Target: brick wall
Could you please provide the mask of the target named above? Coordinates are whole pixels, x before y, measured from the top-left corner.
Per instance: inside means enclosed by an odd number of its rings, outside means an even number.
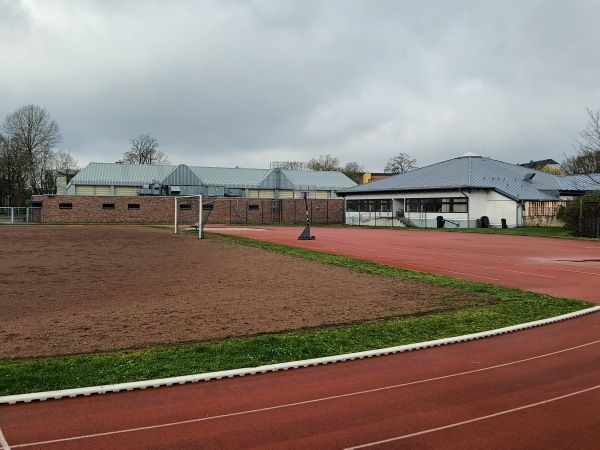
[[[69,222],[76,223],[174,223],[174,197],[135,196],[131,197],[117,196],[84,196],[44,195],[42,216],[45,223]],[[222,198],[216,199],[204,198],[203,203],[206,223],[306,223],[306,205],[303,199],[261,199],[241,198],[237,199]],[[309,199],[307,203],[311,223],[344,223],[343,199]],[[188,204],[190,209],[186,210],[179,209],[179,223],[195,223],[198,219],[198,198],[179,198],[179,204]]]

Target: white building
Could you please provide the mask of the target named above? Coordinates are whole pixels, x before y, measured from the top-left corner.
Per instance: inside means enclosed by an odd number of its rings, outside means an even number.
[[[565,176],[558,176],[517,165],[502,162],[469,153],[460,157],[417,169],[381,180],[345,189],[336,194],[345,198],[346,224],[362,225],[403,226],[408,224],[420,227],[458,226],[468,228],[483,226],[488,222],[491,227],[521,227],[531,211],[553,217],[558,206],[567,200],[590,191],[600,191],[600,174]]]

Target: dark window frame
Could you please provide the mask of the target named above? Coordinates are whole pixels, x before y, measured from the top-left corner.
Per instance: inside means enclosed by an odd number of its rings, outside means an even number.
[[[468,198],[464,197],[438,197],[434,198],[406,198],[406,213],[451,213],[464,214],[468,213]]]
[[[392,212],[392,199],[361,199],[359,200],[347,200],[346,204],[346,208],[347,212]]]

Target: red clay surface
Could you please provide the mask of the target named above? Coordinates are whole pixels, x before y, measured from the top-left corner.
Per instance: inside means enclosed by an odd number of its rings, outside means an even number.
[[[368,319],[424,314],[492,303],[493,298],[448,287],[433,286],[414,280],[362,274],[343,268],[231,243],[224,239],[200,239],[141,226],[9,226],[0,228],[1,251],[0,274],[0,358],[22,358],[110,351],[203,341],[214,341],[237,337],[359,322]],[[357,286],[369,295],[362,295]]]
[[[282,372],[172,387],[0,407],[0,427],[6,438],[7,446],[50,449],[143,448],[281,448],[345,448],[364,445],[377,448],[503,449],[508,448],[597,448],[600,437],[598,422],[598,405],[600,401],[600,314],[591,314],[574,320],[486,339],[408,353]]]
[[[600,241],[503,235],[396,229],[347,229],[311,227],[311,233],[317,239],[303,241],[297,240],[302,227],[211,227],[215,232],[232,234],[320,251],[371,260],[398,267],[433,273],[564,297],[570,297],[600,303]]]
[[[230,448],[344,448],[360,446],[383,448],[596,448],[600,438],[597,413],[600,400],[600,313],[555,324],[487,339],[409,353],[289,371],[182,386],[37,403],[0,406],[0,430],[5,448]],[[314,241],[297,241],[300,228],[265,229],[261,231],[229,231],[267,240],[381,261],[393,265],[599,302],[598,286],[600,242],[395,230],[346,230],[313,228]]]

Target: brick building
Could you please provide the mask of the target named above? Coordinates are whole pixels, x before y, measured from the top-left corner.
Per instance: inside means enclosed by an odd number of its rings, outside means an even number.
[[[173,224],[175,215],[175,197],[169,196],[92,196],[44,195],[34,196],[33,201],[37,207],[36,217],[43,223],[150,223]],[[307,205],[311,223],[318,224],[344,223],[344,203],[342,199],[305,199],[211,198],[203,198],[203,222],[214,223],[305,223]],[[178,219],[180,224],[194,224],[199,220],[198,197],[177,197]]]

